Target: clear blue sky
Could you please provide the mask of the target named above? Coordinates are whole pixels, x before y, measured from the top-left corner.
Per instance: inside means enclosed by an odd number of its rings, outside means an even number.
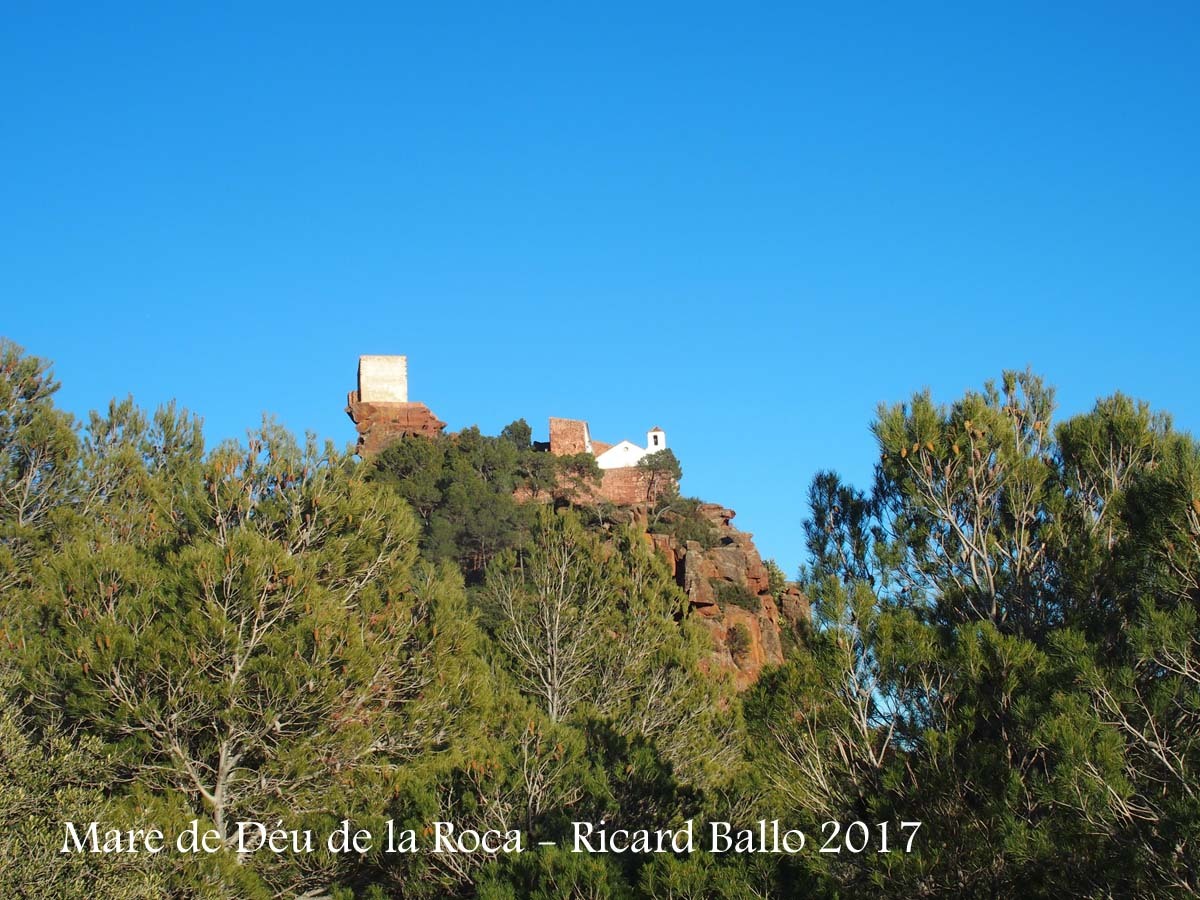
[[[290,427],[349,442],[354,431],[342,411],[360,352],[409,354],[411,393],[457,429],[476,422],[488,433],[523,415],[543,438],[547,415],[587,418],[599,439],[639,438],[659,423],[685,464],[685,491],[735,507],[739,523],[790,570],[802,561],[803,498],[812,473],[828,466],[865,485],[877,454],[867,428],[876,404],[927,386],[946,401],[1006,368],[1031,365],[1057,385],[1063,413],[1076,413],[1118,388],[1173,412],[1182,428],[1200,428],[1197,367],[1200,285],[1200,12],[1194,4],[825,4],[688,4],[189,4],[8,4],[0,34],[0,331],[56,363],[63,405],[79,414],[129,392],[149,407],[174,397],[204,416],[209,441],[242,434],[269,410]]]

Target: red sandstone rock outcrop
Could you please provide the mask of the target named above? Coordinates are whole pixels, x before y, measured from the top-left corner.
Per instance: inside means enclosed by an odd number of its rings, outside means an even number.
[[[781,664],[784,660],[783,634],[809,618],[808,599],[795,587],[790,585],[777,597],[771,592],[768,571],[749,533],[740,531],[730,524],[736,513],[717,504],[704,504],[698,509],[717,529],[718,543],[706,549],[694,540],[681,546],[671,535],[649,535],[653,544],[665,558],[678,583],[686,591],[694,613],[711,634],[714,645],[712,666],[732,672],[739,688],[745,688],[756,681],[764,666]],[[739,639],[734,633],[740,629],[743,633]]]
[[[405,435],[421,435],[432,438],[442,433],[446,423],[438,419],[425,404],[416,402],[383,402],[361,401],[359,391],[351,391],[348,396],[347,413],[355,424],[358,433],[357,452],[361,455],[370,455],[382,449],[389,443]]]

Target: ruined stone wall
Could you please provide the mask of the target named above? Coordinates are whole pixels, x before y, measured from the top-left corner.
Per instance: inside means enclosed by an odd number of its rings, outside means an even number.
[[[574,455],[592,451],[588,426],[585,421],[550,417],[549,424],[550,450],[556,455]]]

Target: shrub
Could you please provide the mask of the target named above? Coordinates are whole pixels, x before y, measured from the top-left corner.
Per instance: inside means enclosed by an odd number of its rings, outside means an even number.
[[[713,580],[713,584],[718,605],[723,609],[730,605],[738,606],[756,614],[760,612],[762,608],[760,598],[744,584]]]
[[[767,559],[764,564],[768,574],[769,588],[770,593],[778,600],[787,588],[787,579],[782,569],[774,559]]]
[[[745,657],[751,646],[751,638],[749,630],[744,623],[739,622],[730,627],[727,632],[726,641],[730,652],[735,662]]]
[[[710,549],[718,544],[720,538],[717,526],[699,511],[701,501],[696,498],[686,498],[676,495],[663,498],[651,517],[650,532],[657,533],[670,534],[680,546],[685,546],[688,541],[696,541],[704,549]]]

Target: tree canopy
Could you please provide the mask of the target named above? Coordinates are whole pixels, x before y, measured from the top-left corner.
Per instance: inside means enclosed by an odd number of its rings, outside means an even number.
[[[182,897],[519,897],[1188,896],[1200,892],[1200,445],[1162,413],[1119,393],[1057,424],[1052,390],[1032,372],[1014,372],[946,404],[925,393],[879,408],[872,426],[879,453],[872,485],[849,486],[831,469],[813,477],[803,518],[808,562],[799,579],[814,616],[788,643],[788,658],[740,696],[712,664],[711,644],[647,531],[710,548],[719,538],[694,501],[667,490],[637,518],[586,504],[596,461],[539,452],[523,419],[491,438],[472,428],[444,438],[403,438],[367,462],[264,421],[243,440],[206,448],[199,418],[171,404],[147,413],[127,397],[80,421],[57,408],[50,364],[0,342],[0,730],[0,885],[11,896]],[[380,834],[387,823],[425,835],[433,822],[526,833],[525,853],[239,853],[235,823],[250,820],[326,834],[345,818]],[[605,822],[609,828],[757,828],[761,819],[804,830],[811,845],[802,853],[571,853],[572,822]],[[217,836],[213,854],[60,855],[66,820],[179,831],[194,820]],[[679,481],[679,462],[669,450],[642,461],[653,477]],[[743,623],[727,637],[734,654],[750,652],[750,632]],[[773,592],[788,587],[781,571],[768,568]]]

